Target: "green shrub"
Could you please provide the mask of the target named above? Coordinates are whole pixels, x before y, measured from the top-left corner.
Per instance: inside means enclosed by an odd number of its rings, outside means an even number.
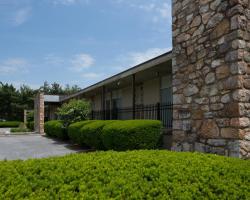
[[[90,123],[94,122],[94,120],[88,120],[84,121],[78,122],[71,124],[68,128],[68,135],[71,141],[77,144],[84,145],[83,141],[82,143],[81,134],[81,128],[86,125]]]
[[[156,148],[158,143],[161,136],[161,132],[162,126],[160,121],[152,120],[127,120],[123,121],[119,121],[107,125],[103,128],[103,132],[101,136],[103,144],[106,149],[121,150],[145,149],[152,149]]]
[[[105,126],[112,123],[113,123],[118,121],[110,120],[105,121],[103,120],[100,120],[87,124],[81,128],[80,133],[82,141],[82,142],[90,147],[92,147],[96,149],[104,149],[104,145],[103,145],[101,137],[103,128]]]
[[[23,123],[19,121],[6,121],[4,122],[0,122],[0,128],[6,128],[19,127],[20,123]]]
[[[30,123],[28,120],[27,124],[27,128],[31,130],[32,131],[34,131],[34,121],[30,121]]]
[[[21,133],[30,132],[30,131],[26,126],[25,124],[21,122],[22,123],[20,123],[18,128],[12,128],[11,131],[13,133]]]
[[[59,108],[58,109],[57,116],[58,114],[59,119],[63,121],[65,127],[67,127],[71,124],[77,122],[87,120],[90,112],[90,107],[91,109],[90,103],[85,100],[80,100],[72,99],[74,100],[70,100],[69,103],[65,103]]]
[[[14,133],[24,133],[29,132],[31,131],[27,128],[11,128],[11,132]]]
[[[232,199],[248,200],[250,195],[250,160],[247,161],[219,156],[196,153],[181,153],[155,150],[155,151],[142,150],[144,151],[117,152],[100,152],[84,154],[74,154],[62,157],[41,159],[36,159],[25,161],[0,161],[0,199],[97,199],[157,199],[161,200],[170,199],[196,200],[205,199],[217,199],[221,200]]]
[[[45,128],[45,132],[48,136],[53,137],[55,137],[61,139],[68,139],[68,137],[66,129],[63,125],[62,121],[57,120],[54,120],[46,122],[44,128]]]

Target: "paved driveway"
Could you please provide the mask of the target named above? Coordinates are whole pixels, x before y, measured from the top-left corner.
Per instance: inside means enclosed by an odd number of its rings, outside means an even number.
[[[73,147],[73,145],[66,143],[47,138],[43,136],[37,135],[18,135],[14,136],[8,135],[2,136],[4,135],[0,136],[0,160],[5,160],[3,159],[12,160],[21,159],[38,158],[54,156],[59,156],[67,154],[79,152],[84,151]]]

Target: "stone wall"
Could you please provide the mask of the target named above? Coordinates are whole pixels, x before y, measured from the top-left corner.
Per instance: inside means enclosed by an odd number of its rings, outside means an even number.
[[[208,152],[237,157],[246,158],[250,158],[250,40],[250,0],[173,0],[173,59],[172,63],[173,69],[173,100],[174,104],[173,119],[173,141],[172,149],[179,151],[195,151]]]
[[[38,93],[35,98],[34,105],[34,124],[35,132],[42,134],[44,134],[44,94],[42,93]]]

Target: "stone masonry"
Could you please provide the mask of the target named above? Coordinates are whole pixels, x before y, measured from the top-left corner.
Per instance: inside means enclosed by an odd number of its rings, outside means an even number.
[[[34,105],[34,119],[35,125],[34,123],[35,132],[42,134],[44,134],[44,94],[42,93],[38,93],[35,98]]]
[[[178,151],[197,151],[250,159],[250,0],[173,0],[173,58],[172,62],[173,84],[173,100],[174,104],[173,119],[173,140],[172,149]]]

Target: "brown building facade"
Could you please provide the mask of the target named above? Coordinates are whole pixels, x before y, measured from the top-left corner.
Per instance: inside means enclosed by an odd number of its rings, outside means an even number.
[[[197,151],[250,159],[250,0],[173,0],[173,51],[162,55],[118,74],[84,89],[73,95],[58,99],[59,104],[66,102],[73,98],[85,98],[92,103],[91,119],[158,119],[162,121],[167,133],[172,132],[171,148],[176,151]]]

